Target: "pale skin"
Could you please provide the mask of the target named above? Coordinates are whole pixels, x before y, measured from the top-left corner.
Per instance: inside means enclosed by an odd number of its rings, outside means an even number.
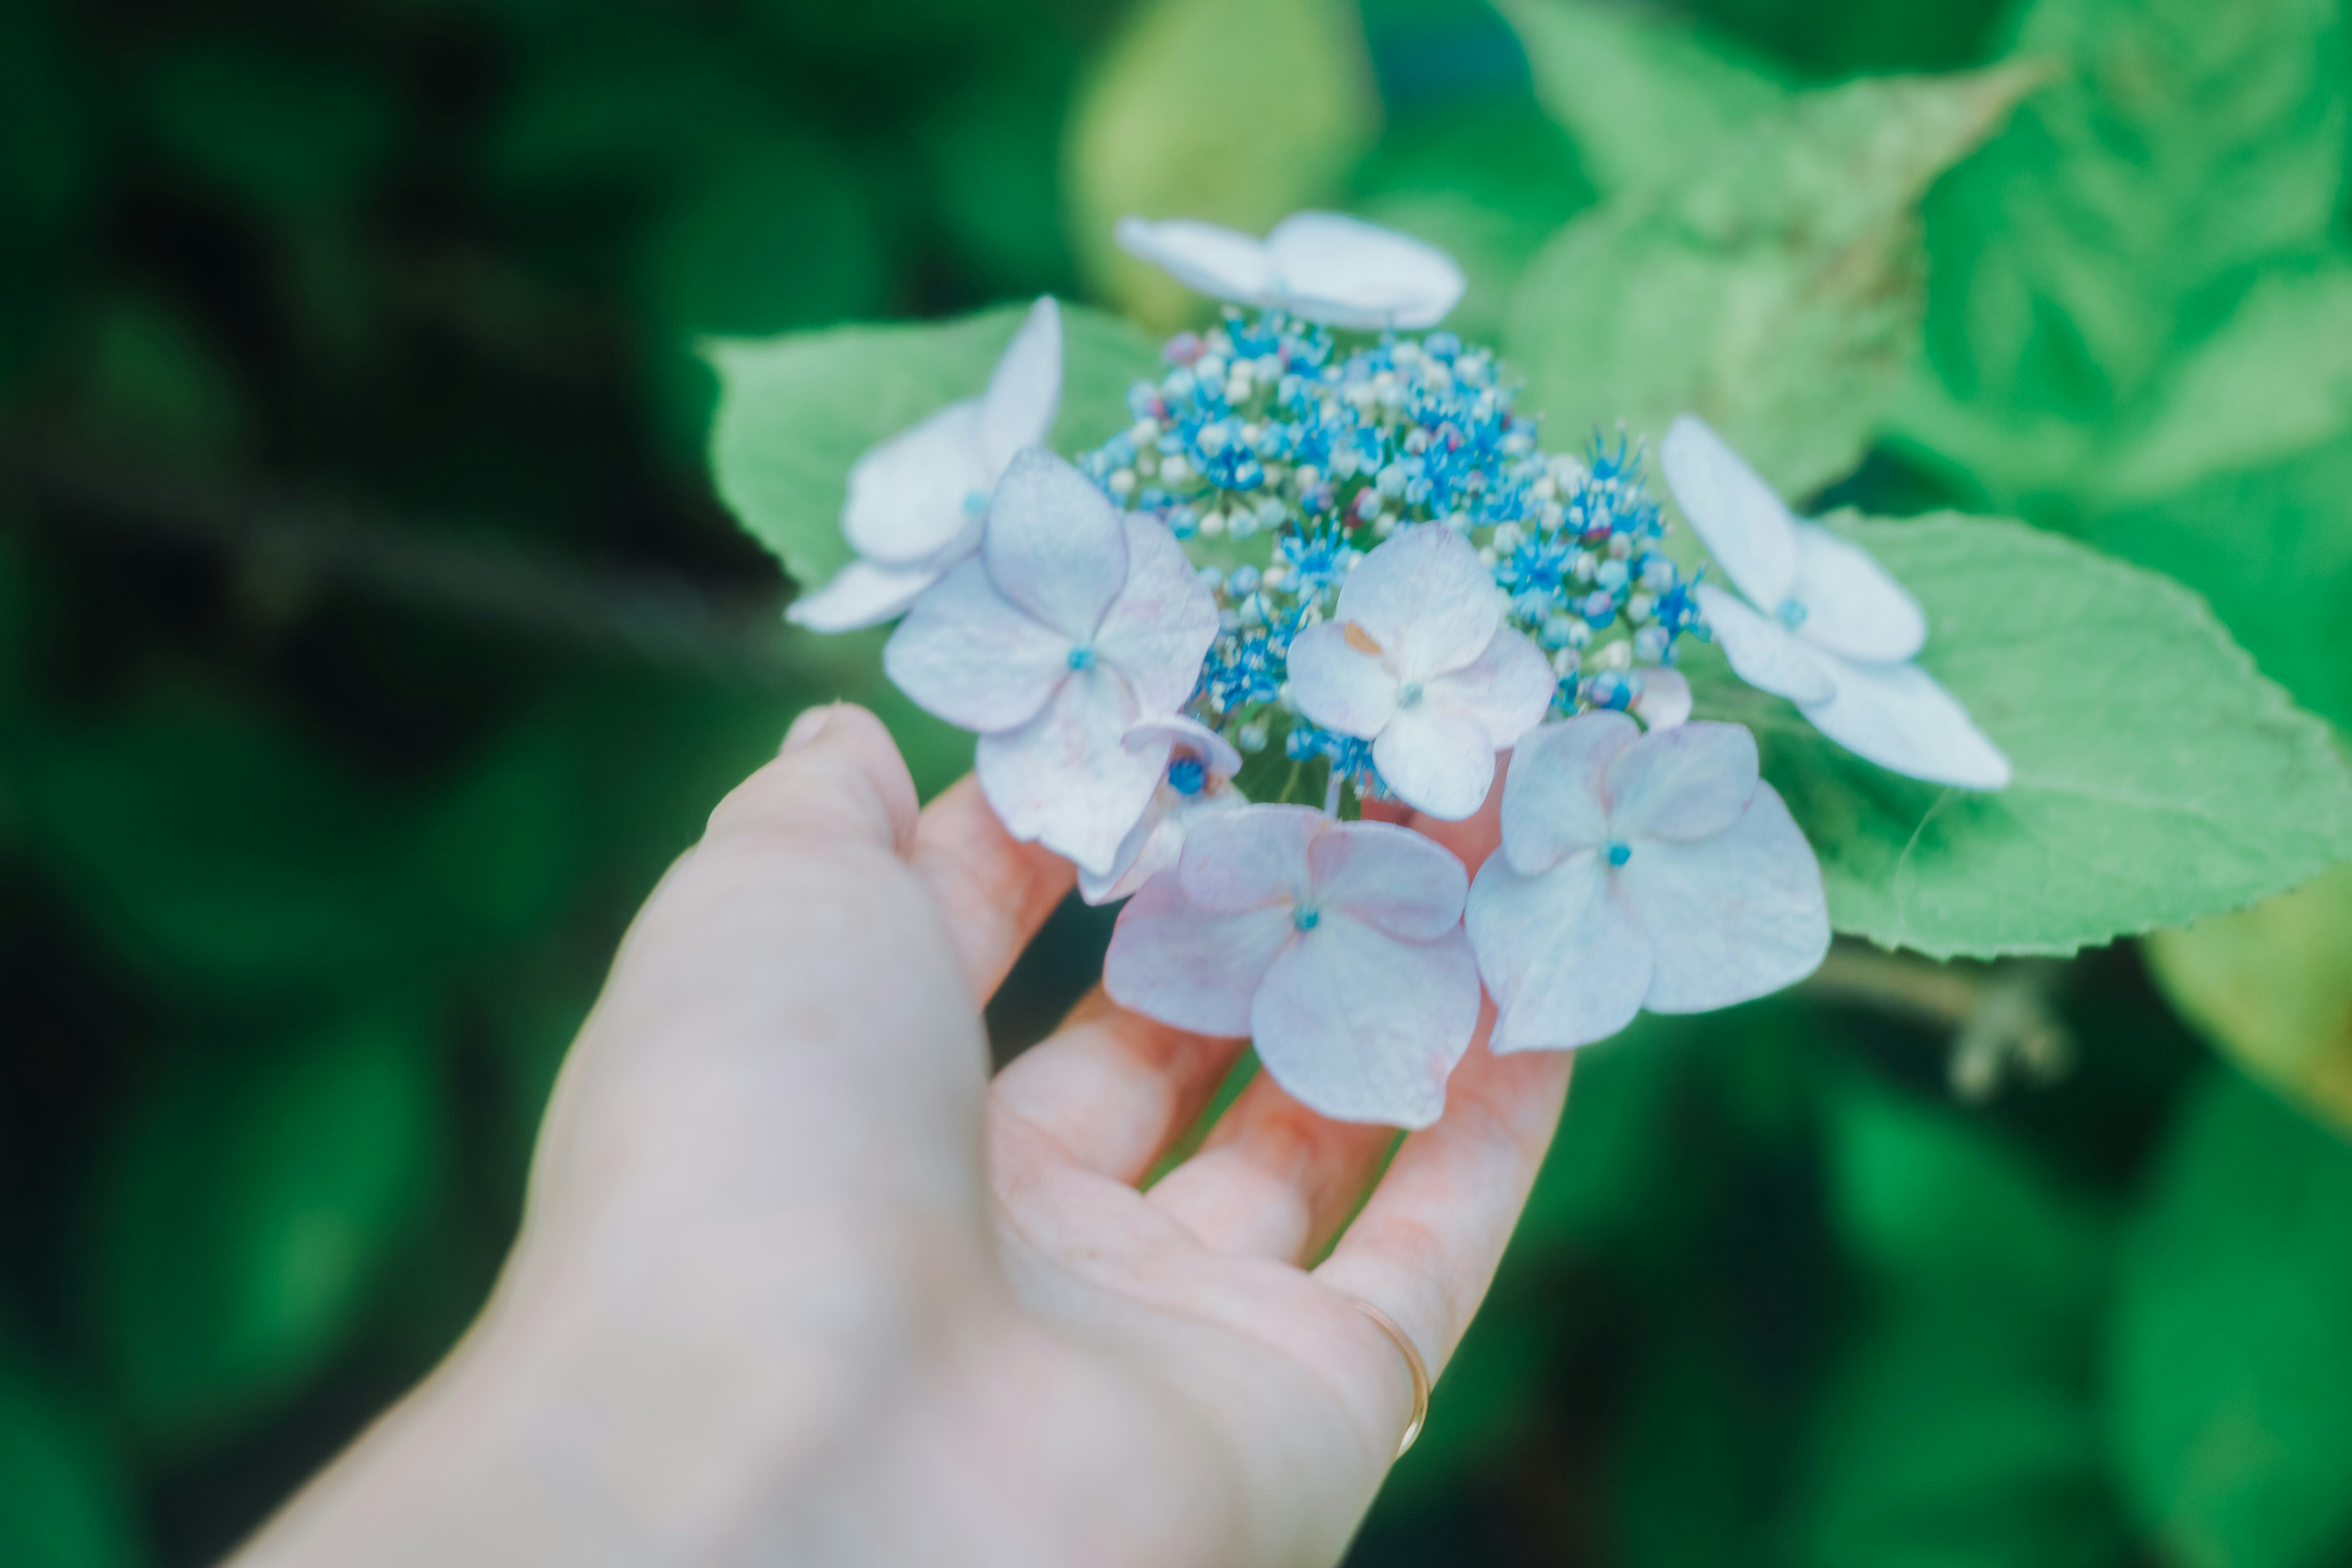
[[[1565,1055],[1490,1056],[1480,1038],[1452,1080],[1443,1120],[1407,1139],[1350,1224],[1393,1134],[1318,1118],[1260,1075],[1194,1155],[1145,1192],[1141,1179],[1202,1112],[1242,1046],[1175,1032],[1094,997],[992,1080],[979,1009],[1073,879],[1066,861],[1007,837],[969,778],[924,810],[885,728],[860,709],[836,706],[803,716],[780,757],[731,793],[640,913],[564,1068],[540,1138],[523,1228],[490,1303],[448,1360],[292,1500],[236,1560],[243,1568],[394,1564],[1018,1564],[1024,1568],[1310,1568],[1337,1563],[1390,1465],[1412,1403],[1406,1361],[1355,1300],[1383,1309],[1440,1373],[1485,1293],[1559,1117],[1569,1077]],[[1475,864],[1494,844],[1493,801],[1481,820],[1423,826]]]

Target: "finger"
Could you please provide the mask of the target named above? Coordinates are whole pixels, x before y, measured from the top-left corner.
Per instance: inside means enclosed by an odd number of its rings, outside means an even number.
[[[1395,1136],[1391,1128],[1332,1121],[1301,1105],[1268,1076],[1262,1074],[1245,1088],[1199,1152],[1152,1188],[1148,1200],[1181,1222],[1211,1248],[1225,1253],[1302,1261],[1319,1248],[1346,1219]]]
[[[703,845],[741,835],[785,834],[814,842],[866,843],[903,856],[917,831],[918,798],[910,774],[886,726],[866,709],[838,703],[805,710],[789,728],[780,755],[731,791],[712,813]]]
[[[991,1089],[992,1111],[1016,1120],[1033,1132],[1051,1140],[1073,1164],[1123,1183],[1138,1183],[1162,1152],[1198,1120],[1242,1048],[1243,1041],[1191,1035],[1118,1006],[1097,985],[1053,1036],[1019,1057],[996,1076]]]
[[[1489,1053],[1482,1038],[1467,1055],[1449,1083],[1446,1110],[1436,1124],[1408,1138],[1365,1206],[1316,1276],[1332,1289],[1370,1302],[1389,1314],[1412,1339],[1434,1373],[1449,1358],[1486,1293],[1559,1119],[1573,1057],[1567,1052]]]
[[[923,810],[914,832],[909,862],[944,914],[975,995],[983,1002],[996,991],[1023,949],[1074,884],[1076,870],[1067,860],[1039,845],[1020,842],[1007,833],[972,776],[966,776]]]

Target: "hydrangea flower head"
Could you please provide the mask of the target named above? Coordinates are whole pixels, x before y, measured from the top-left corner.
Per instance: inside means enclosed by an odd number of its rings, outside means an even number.
[[[1502,848],[1482,867],[1467,903],[1467,924],[1484,977],[1500,1009],[1492,1046],[1497,1051],[1577,1047],[1616,1033],[1642,1009],[1674,1014],[1711,1010],[1780,989],[1812,972],[1825,954],[1831,932],[1818,862],[1778,794],[1759,776],[1755,739],[1743,726],[1702,721],[1644,734],[1623,715],[1601,711],[1544,726],[1523,738],[1510,763],[1501,809]]]
[[[1036,301],[1002,357],[983,395],[954,403],[865,453],[849,472],[843,531],[857,555],[822,589],[795,600],[786,611],[789,620],[820,632],[839,632],[878,624],[902,615],[920,594],[979,546],[988,500],[1016,452],[1044,442],[1059,409],[1063,351],[1059,309],[1050,295]]]
[[[1118,224],[1116,237],[1122,247],[1212,298],[1263,308],[1280,308],[1303,320],[1358,329],[1423,329],[1437,325],[1460,300],[1467,284],[1459,268],[1440,250],[1391,230],[1336,213],[1301,212],[1284,219],[1263,239],[1220,226],[1185,219],[1153,222],[1132,216]]]
[[[1461,923],[1468,878],[1459,859],[1430,839],[1403,827],[1371,822],[1341,823],[1306,806],[1254,805],[1200,822],[1186,838],[1178,864],[1152,878],[1122,910],[1105,964],[1105,987],[1119,1004],[1179,1027],[1215,1036],[1250,1036],[1268,1073],[1300,1103],[1334,1119],[1421,1128],[1443,1110],[1445,1080],[1474,1037],[1482,998],[1476,964]]]
[[[1165,733],[1129,743],[1138,721],[1175,712],[1189,697],[1217,625],[1214,604],[1165,526],[1146,517],[1123,516],[1068,462],[1034,447],[1015,457],[991,502],[979,551],[922,595],[885,648],[885,668],[896,684],[927,711],[981,734],[975,767],[985,795],[1014,837],[1041,841],[1085,868],[1106,873],[1165,775],[1174,742]]]
[[[1911,661],[1927,642],[1927,620],[1916,602],[1867,552],[1814,523],[1796,520],[1774,492],[1706,424],[1687,416],[1676,420],[1660,450],[1667,481],[1694,527],[1746,600],[1708,584],[1696,590],[1711,630],[1736,672],[1751,685],[1791,700],[1815,727],[1847,749],[1890,770],[1932,782],[1985,790],[2002,789],[2011,777],[2008,761],[1942,686]]]

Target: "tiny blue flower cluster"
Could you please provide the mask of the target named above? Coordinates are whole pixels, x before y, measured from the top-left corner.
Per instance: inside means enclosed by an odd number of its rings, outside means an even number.
[[[1133,425],[1079,462],[1120,507],[1158,516],[1185,545],[1220,605],[1221,633],[1209,652],[1192,705],[1194,715],[1249,752],[1264,752],[1278,732],[1291,758],[1325,757],[1367,797],[1385,795],[1367,741],[1318,728],[1289,707],[1286,653],[1297,632],[1333,613],[1340,588],[1364,554],[1404,527],[1434,521],[1463,533],[1491,569],[1506,605],[1505,622],[1541,646],[1556,673],[1555,711],[1630,708],[1643,693],[1643,671],[1672,663],[1676,638],[1699,621],[1693,586],[1661,546],[1666,521],[1644,486],[1640,451],[1596,438],[1584,458],[1539,452],[1534,420],[1516,414],[1492,354],[1442,331],[1416,338],[1388,334],[1343,353],[1327,330],[1273,310],[1256,315],[1229,309],[1221,328],[1171,340],[1163,378],[1130,389]]]

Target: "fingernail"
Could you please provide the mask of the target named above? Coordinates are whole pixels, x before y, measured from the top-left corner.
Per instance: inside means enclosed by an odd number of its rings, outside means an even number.
[[[829,703],[806,709],[792,721],[782,742],[780,754],[787,754],[814,742],[830,721],[837,705]]]

